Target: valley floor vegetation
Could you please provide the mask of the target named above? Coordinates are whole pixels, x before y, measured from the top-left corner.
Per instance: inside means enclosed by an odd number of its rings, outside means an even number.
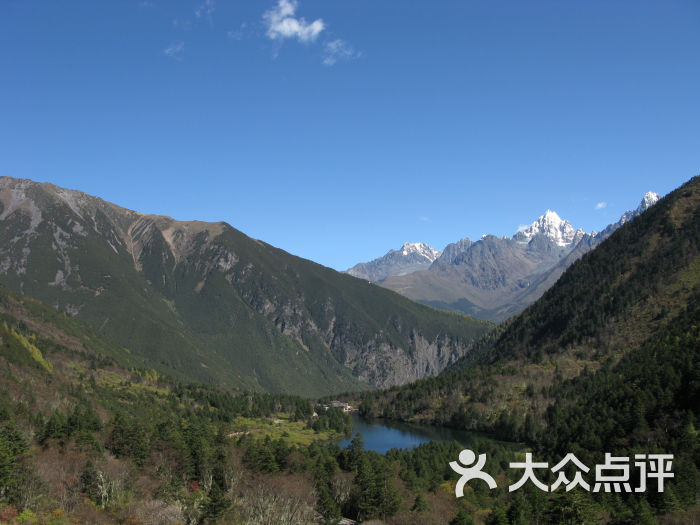
[[[527,443],[508,445],[486,438],[472,445],[489,458],[485,470],[495,477],[500,488],[492,490],[480,482],[467,485],[464,498],[453,497],[457,476],[449,467],[461,450],[460,444],[431,442],[410,450],[392,450],[383,455],[364,449],[362,437],[356,434],[348,448],[340,449],[332,440],[351,434],[351,417],[339,409],[325,409],[306,399],[286,395],[229,391],[170,380],[149,369],[125,369],[111,358],[65,346],[71,337],[39,324],[33,327],[4,313],[0,327],[0,378],[4,387],[0,399],[0,523],[61,525],[70,523],[187,524],[213,523],[284,524],[337,523],[342,516],[365,523],[485,524],[568,523],[655,523],[655,513],[675,513],[693,503],[697,477],[691,456],[681,455],[674,469],[677,477],[663,495],[594,495],[577,491],[546,494],[528,485],[514,494],[506,490],[517,473],[506,468],[532,446]],[[683,447],[697,455],[697,434],[691,421],[680,425],[675,451]],[[551,452],[576,445],[561,428],[559,443],[547,443]],[[606,432],[589,425],[594,434],[605,440]],[[44,336],[51,329],[54,340]],[[560,419],[552,415],[552,426]]]
[[[454,501],[454,475],[447,465],[460,452],[459,444],[432,443],[411,451],[392,451],[386,455],[364,450],[362,436],[356,435],[348,448],[341,450],[334,442],[352,432],[351,416],[339,409],[325,409],[307,399],[286,395],[232,391],[174,381],[150,369],[124,368],[113,359],[82,348],[78,335],[66,333],[37,317],[29,316],[22,320],[5,313],[0,316],[0,471],[0,524],[123,523],[133,524],[266,523],[335,523],[343,516],[363,522],[379,518],[389,523],[411,523],[418,519],[425,523],[446,523],[462,509],[488,509],[493,496],[475,491],[465,503]],[[3,310],[28,315],[14,297],[5,296]]]

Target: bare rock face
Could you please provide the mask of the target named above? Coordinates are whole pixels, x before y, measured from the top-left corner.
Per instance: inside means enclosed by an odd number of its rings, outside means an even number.
[[[380,388],[386,388],[411,382],[438,374],[467,353],[471,347],[457,345],[458,351],[454,351],[456,347],[448,336],[443,337],[431,342],[415,332],[411,336],[411,343],[408,348],[398,347],[385,342],[373,341],[367,349],[359,348],[347,340],[342,343],[343,353],[343,365],[353,371],[354,375],[363,381]]]

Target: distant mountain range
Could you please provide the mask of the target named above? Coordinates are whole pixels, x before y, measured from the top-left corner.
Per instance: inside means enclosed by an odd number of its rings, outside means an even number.
[[[384,256],[367,263],[360,263],[349,269],[347,273],[356,277],[365,279],[372,282],[379,282],[390,276],[399,276],[426,269],[442,254],[425,243],[411,243],[407,242],[398,250],[391,250]]]
[[[489,323],[435,310],[413,302],[393,292],[292,255],[241,233],[225,223],[186,222],[128,210],[84,193],[43,183],[4,177],[0,179],[0,284],[35,298],[84,323],[169,375],[227,386],[311,395],[399,384],[438,373],[466,353],[472,342],[490,327]]]
[[[408,243],[400,250],[391,250],[384,256],[367,263],[360,263],[346,272],[352,275],[369,280],[419,302],[441,309],[458,312],[493,321],[501,321],[520,312],[543,294],[559,277],[570,264],[597,245],[619,227],[655,204],[659,198],[658,194],[648,191],[636,210],[625,212],[618,222],[607,226],[603,231],[587,233],[563,219],[554,211],[548,210],[528,227],[518,231],[511,237],[498,238],[489,234],[474,242],[468,238],[447,245],[441,253],[424,243]]]

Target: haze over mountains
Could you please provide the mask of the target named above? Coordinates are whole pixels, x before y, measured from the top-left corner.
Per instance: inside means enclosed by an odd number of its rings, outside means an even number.
[[[43,183],[4,177],[0,179],[0,284],[35,298],[82,321],[169,374],[224,385],[310,395],[399,384],[436,374],[465,354],[473,340],[489,328],[488,323],[424,307],[390,291],[289,254],[239,232],[226,223],[184,222],[165,217],[138,213],[85,194]]]
[[[518,231],[511,237],[498,237],[486,235],[476,242],[466,238],[446,246],[442,253],[423,243],[406,244],[401,250],[392,250],[382,257],[367,263],[361,263],[348,270],[349,274],[374,282],[419,302],[441,309],[458,312],[493,321],[501,321],[520,312],[544,293],[559,277],[569,265],[609,236],[612,232],[656,203],[660,195],[649,191],[635,210],[625,212],[618,222],[607,226],[603,231],[587,233],[561,218],[555,211],[548,210],[529,226]]]

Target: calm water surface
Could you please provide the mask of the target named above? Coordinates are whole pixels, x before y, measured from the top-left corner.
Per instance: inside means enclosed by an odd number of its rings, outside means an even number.
[[[450,441],[454,440],[466,447],[478,437],[483,438],[488,436],[482,434],[448,428],[428,425],[421,425],[390,421],[382,419],[364,419],[357,414],[353,412],[353,436],[359,432],[363,437],[366,450],[374,450],[382,454],[393,448],[412,448],[428,441]],[[342,449],[350,443],[351,438],[340,441],[339,445]]]

